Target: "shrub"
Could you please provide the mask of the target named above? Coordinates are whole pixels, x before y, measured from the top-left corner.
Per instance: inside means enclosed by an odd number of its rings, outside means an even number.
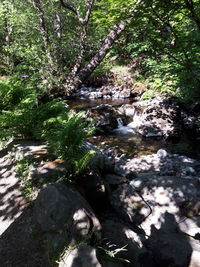
[[[64,118],[63,116],[54,117],[50,118],[44,121],[43,126],[42,137],[46,142],[53,152],[60,158],[64,159],[68,166],[68,170],[70,174],[77,174],[84,168],[91,157],[95,152],[92,150],[88,151],[83,145],[84,140],[93,132],[93,129],[89,123],[83,119],[83,113],[81,112],[77,113],[77,114],[72,111],[68,111]]]
[[[23,138],[32,138],[42,140],[45,142],[56,156],[63,159],[67,162],[69,175],[78,173],[83,169],[94,152],[92,151],[87,151],[82,144],[86,137],[93,131],[91,126],[83,117],[83,113],[75,113],[66,108],[62,101],[56,100],[43,104],[38,105],[38,96],[37,91],[30,88],[22,87],[22,84],[13,85],[8,83],[6,84],[1,84],[2,91],[1,92],[2,97],[1,104],[2,109],[0,113],[0,126],[1,130],[0,135],[0,140],[5,140],[13,136]]]

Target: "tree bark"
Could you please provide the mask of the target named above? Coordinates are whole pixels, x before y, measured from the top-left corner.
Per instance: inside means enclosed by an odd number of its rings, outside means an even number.
[[[109,33],[107,37],[104,41],[100,49],[94,57],[90,60],[88,64],[81,69],[74,79],[73,80],[71,76],[68,76],[66,83],[63,85],[64,89],[66,95],[69,95],[78,89],[82,83],[86,80],[97,67],[101,62],[103,60],[107,53],[119,36],[124,30],[126,26],[131,19],[130,18],[123,21],[122,21],[114,26]]]
[[[80,41],[79,54],[76,59],[73,67],[70,72],[68,79],[69,81],[69,79],[73,80],[77,74],[81,67],[82,62],[84,57],[86,41],[87,37],[88,24],[90,19],[92,10],[95,0],[85,0],[85,4],[86,8],[85,16],[81,16],[79,10],[72,5],[68,3],[68,2],[64,0],[60,0],[60,2],[62,6],[70,11],[75,14],[81,27],[80,37]]]
[[[33,7],[34,7],[37,13],[37,14],[39,21],[39,27],[40,33],[42,37],[45,51],[49,65],[50,65],[51,71],[53,71],[53,69],[55,66],[54,62],[53,57],[50,50],[50,43],[49,36],[46,23],[44,12],[41,1],[39,0],[32,0]]]
[[[11,23],[9,19],[9,16],[11,13],[12,12],[6,2],[7,1],[3,2],[3,7],[5,12],[4,19],[4,43],[5,47],[9,47],[10,49],[11,43],[11,38],[13,29],[13,25]],[[8,67],[10,73],[11,71],[12,73],[14,66],[13,58],[12,53],[12,51],[11,53],[9,49],[8,50],[5,54],[6,54],[6,62],[5,62]]]
[[[108,35],[101,46],[101,47],[97,54],[91,59],[87,65],[82,68],[74,79],[71,79],[71,77],[69,77],[64,85],[65,93],[66,95],[70,95],[73,92],[77,90],[80,86],[91,74],[94,71],[104,58],[109,50],[122,32],[123,32],[126,26],[131,20],[133,18],[128,18],[116,24],[110,31]]]
[[[69,75],[70,77],[74,78],[77,74],[80,68],[84,57],[85,47],[85,43],[87,36],[87,29],[84,25],[83,27],[80,35],[80,41],[79,54],[75,61],[75,63]]]
[[[133,18],[139,6],[143,1],[144,0],[137,0],[136,3],[135,7],[130,10],[129,11],[129,16],[127,16],[127,18],[116,24],[114,26],[109,32],[107,36],[100,47],[101,47],[94,57],[90,58],[92,59],[76,73],[76,76],[72,77],[70,74],[66,79],[66,81],[62,86],[65,95],[68,96],[78,89],[81,85],[92,73],[102,61],[112,46],[113,44],[124,30]],[[81,25],[87,25],[89,21],[94,0],[85,0],[87,4],[88,9],[86,14],[85,19],[78,20],[83,24]],[[80,19],[79,11],[72,6],[62,0],[60,0],[62,5],[69,9],[70,10],[75,14],[77,15],[78,19]]]
[[[95,69],[101,62],[104,58],[107,53],[113,44],[119,36],[124,30],[127,24],[130,22],[131,18],[125,19],[127,20],[122,21],[114,26],[114,27],[109,33],[107,37],[104,41],[99,51],[90,61],[79,73],[79,78],[82,82],[86,80],[88,77]]]
[[[58,12],[55,12],[54,17],[54,34],[57,39],[60,39],[61,37],[61,18]]]

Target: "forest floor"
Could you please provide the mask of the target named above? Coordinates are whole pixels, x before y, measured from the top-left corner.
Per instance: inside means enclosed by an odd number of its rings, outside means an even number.
[[[16,175],[15,168],[7,149],[0,152],[0,267],[26,267],[48,266],[47,264],[43,262],[42,256],[44,252],[41,245],[40,238],[36,237],[38,235],[33,233],[34,230],[32,216],[32,207],[23,196],[20,190],[20,187],[18,179]]]

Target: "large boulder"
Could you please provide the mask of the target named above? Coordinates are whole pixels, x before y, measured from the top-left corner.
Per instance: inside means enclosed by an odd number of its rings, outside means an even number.
[[[96,251],[93,247],[90,246],[85,244],[81,244],[80,246],[76,248],[71,251],[66,251],[62,257],[61,261],[59,263],[59,267],[90,267],[101,267],[101,265],[98,260],[97,258]]]
[[[100,238],[100,234],[101,226],[98,220],[90,207],[86,201],[82,198],[80,194],[62,183],[57,183],[55,184],[50,184],[46,186],[41,189],[35,202],[34,209],[34,217],[36,226],[39,232],[44,235],[47,242],[49,249],[55,253],[61,251],[63,247],[71,244],[75,244],[90,237],[94,234],[96,238]]]
[[[110,202],[113,207],[121,218],[125,221],[129,223],[131,223],[140,224],[147,215],[151,212],[149,208],[140,195],[136,191],[134,187],[130,184],[125,184],[118,186],[120,187],[111,193],[110,198]]]
[[[133,116],[133,121],[127,125],[132,128],[137,132],[143,136],[148,137],[155,137],[178,138],[181,134],[180,111],[179,107],[176,105],[171,103],[167,100],[158,98],[151,101],[143,101],[133,104],[131,109],[131,105],[124,105],[123,110],[126,115]]]
[[[104,206],[106,199],[106,187],[101,175],[98,170],[90,170],[89,172],[82,176],[77,180],[77,183],[80,189],[83,193],[86,198],[90,204],[94,209],[103,207]]]
[[[152,226],[150,238],[146,241],[147,247],[151,250],[155,260],[156,266],[161,267],[170,267],[168,266],[177,267],[188,267],[190,263],[192,252],[192,248],[190,244],[187,236],[180,231],[178,226],[173,215],[166,213],[165,215],[165,219],[161,226],[159,230]]]
[[[87,116],[88,118],[92,118],[95,122],[95,126],[100,129],[98,130],[105,131],[109,131],[115,128],[117,128],[117,122],[116,117],[117,117],[115,112],[111,105],[101,105],[87,111]]]
[[[77,247],[70,251],[71,250],[66,250],[64,254],[59,262],[59,267],[124,267],[124,264],[116,259],[112,259],[117,261],[108,261],[110,260],[108,259],[102,258],[100,254],[95,248],[85,244],[81,244]]]
[[[124,259],[123,266],[148,267],[153,267],[153,261],[150,253],[144,248],[142,243],[144,239],[144,235],[138,234],[122,223],[111,220],[106,220],[102,225],[103,246],[107,246],[110,245],[110,249],[117,251],[116,258]]]
[[[199,203],[200,199],[200,187],[199,180],[200,174],[199,161],[187,157],[169,153],[163,149],[159,149],[157,153],[136,158],[124,160],[124,162],[120,164],[121,169],[130,173],[126,178],[131,180],[126,182],[127,184],[121,185],[117,184],[118,189],[112,192],[110,196],[110,200],[112,205],[118,214],[123,220],[130,221],[137,223],[138,219],[142,218],[142,227],[148,235],[152,224],[158,228],[159,228],[164,217],[165,211],[175,215],[181,229],[183,231],[193,236],[200,231],[198,218],[200,207]],[[151,207],[152,211],[149,215],[150,211],[149,207]],[[139,197],[142,196],[143,200]],[[147,202],[149,206],[146,206]]]

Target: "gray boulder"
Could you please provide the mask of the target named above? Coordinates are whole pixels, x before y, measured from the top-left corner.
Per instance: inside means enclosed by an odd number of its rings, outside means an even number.
[[[86,198],[93,208],[95,208],[99,207],[103,205],[106,199],[106,187],[104,182],[98,170],[90,170],[90,172],[89,172],[76,181],[78,182],[77,183]]]
[[[167,138],[172,137],[179,137],[181,133],[181,128],[179,107],[175,105],[164,99],[155,99],[149,102],[141,102],[138,104],[133,104],[133,108],[135,112],[132,111],[133,115],[133,122],[128,125],[135,130],[140,134],[146,137],[160,137],[162,136]]]
[[[134,187],[128,184],[124,184],[120,186],[119,186],[117,190],[113,191],[110,197],[110,202],[113,207],[121,218],[125,221],[129,223],[131,223],[140,224],[143,220],[150,212],[149,208],[145,203],[138,193],[136,191]]]
[[[163,267],[187,267],[189,266],[192,253],[192,248],[190,244],[187,236],[180,231],[178,226],[173,215],[166,212],[165,216],[165,220],[161,226],[161,227],[158,231],[152,224],[151,235],[147,242],[147,247],[151,250],[155,260],[156,266]]]
[[[107,259],[102,259],[100,254],[98,258],[97,256],[99,254],[97,250],[94,248],[90,246],[85,244],[81,244],[80,246],[70,251],[71,250],[66,250],[60,261],[58,266],[61,267],[124,267],[124,264],[116,260],[117,261],[110,261]]]
[[[98,220],[88,204],[82,197],[79,193],[73,190],[60,182],[55,184],[50,184],[42,188],[42,189],[39,193],[34,206],[34,215],[35,223],[39,232],[44,235],[48,242],[48,246],[52,251],[57,252],[63,249],[64,246],[71,244],[75,244],[90,237],[94,234],[96,238],[100,238],[100,234],[101,226]]]
[[[120,258],[126,260],[126,263],[125,261],[123,262],[124,266],[147,267],[152,267],[153,265],[151,255],[143,246],[142,243],[144,239],[144,235],[138,234],[130,229],[130,228],[122,223],[117,222],[110,220],[106,220],[102,225],[102,236],[103,244],[106,248],[107,244],[112,245],[111,250],[119,249],[119,252],[116,254],[115,259]]]
[[[102,104],[100,105],[92,108],[88,110],[86,114],[87,118],[91,119],[95,122],[95,126],[99,132],[107,132],[112,131],[112,130],[117,128],[118,127],[118,123],[117,119],[120,118],[124,122],[122,123],[126,123],[127,117],[121,114],[120,113],[117,107],[113,107],[110,105],[106,104]]]
[[[111,173],[110,174],[106,174],[104,178],[105,181],[110,185],[119,185],[127,181],[126,180],[123,176],[116,175]]]
[[[95,248],[85,244],[81,244],[80,246],[76,248],[71,251],[66,251],[62,257],[61,261],[60,261],[58,266],[61,267],[101,267],[101,265],[98,260],[97,257]]]

